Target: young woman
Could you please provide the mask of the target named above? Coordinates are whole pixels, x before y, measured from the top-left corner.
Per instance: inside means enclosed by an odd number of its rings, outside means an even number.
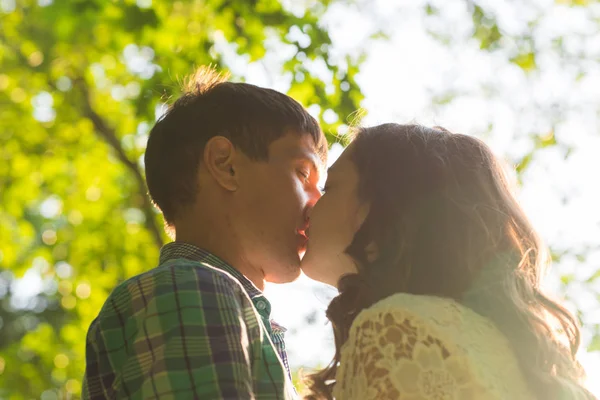
[[[500,164],[485,144],[472,137],[414,125],[386,124],[361,130],[329,172],[325,192],[310,215],[309,241],[302,268],[309,277],[338,287],[339,294],[328,307],[327,315],[333,325],[336,348],[335,357],[327,368],[309,377],[310,399],[400,399],[404,400],[465,399],[595,399],[581,384],[583,372],[575,357],[581,339],[574,315],[542,292],[540,281],[549,261],[546,250],[513,196]]]

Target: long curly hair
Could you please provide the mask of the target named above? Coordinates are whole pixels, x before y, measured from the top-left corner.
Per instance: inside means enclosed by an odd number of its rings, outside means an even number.
[[[335,355],[328,367],[306,378],[310,393],[306,399],[331,399],[342,345],[346,342],[352,322],[360,311],[395,293],[438,296],[455,300],[493,321],[510,342],[530,389],[541,400],[596,399],[581,383],[585,373],[575,358],[580,342],[580,333],[577,320],[566,308],[543,292],[539,282],[550,261],[549,254],[514,197],[501,163],[483,142],[471,136],[451,133],[441,127],[429,128],[417,125],[384,124],[376,127],[359,129],[348,150],[359,175],[358,192],[360,200],[370,205],[369,213],[345,252],[356,262],[358,273],[342,276],[338,286],[340,294],[331,301],[326,313],[334,329]],[[366,249],[370,243],[377,249],[377,259],[369,261]]]

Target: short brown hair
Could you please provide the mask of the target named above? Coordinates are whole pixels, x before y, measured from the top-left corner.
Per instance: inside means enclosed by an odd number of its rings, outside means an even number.
[[[311,135],[322,160],[326,157],[327,142],[316,120],[297,102],[288,96],[279,92],[245,83],[230,82],[211,68],[201,68],[184,81],[183,93],[157,122],[150,132],[144,159],[147,187],[154,204],[161,210],[168,225],[172,225],[179,208],[195,201],[197,190],[197,170],[202,158],[204,146],[210,138],[220,135],[226,137],[247,156],[255,160],[268,160],[268,145],[289,132]]]

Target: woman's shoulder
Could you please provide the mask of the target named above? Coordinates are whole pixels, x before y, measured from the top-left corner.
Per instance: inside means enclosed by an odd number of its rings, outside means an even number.
[[[397,293],[381,300],[375,303],[368,308],[364,310],[357,316],[357,320],[367,318],[371,318],[382,313],[402,314],[406,316],[419,320],[429,321],[444,326],[449,325],[455,325],[467,318],[479,320],[479,316],[469,309],[452,299],[435,296],[423,295],[417,295],[406,293]]]
[[[462,333],[471,330],[464,325],[474,325],[468,319],[470,314],[464,307],[450,299],[432,296],[398,293],[381,300],[360,312],[354,320],[349,333],[352,342],[361,341],[365,338],[379,336],[384,339],[375,342],[385,345],[398,342],[409,342],[414,346],[420,341],[434,338],[449,347],[456,347],[461,348],[469,339],[462,337]]]
[[[464,307],[454,300],[449,298],[430,295],[421,295],[406,293],[396,293],[378,301],[368,308],[391,307],[395,307],[400,306],[404,308],[420,310],[428,310],[430,306],[441,307],[453,307],[455,306]]]
[[[432,333],[461,348],[477,348],[484,345],[488,350],[490,345],[504,349],[510,346],[508,341],[491,320],[478,314],[469,308],[452,299],[427,295],[417,295],[405,293],[398,293],[381,300],[359,313],[353,324],[352,329],[356,329],[360,325],[367,321],[378,321],[387,325],[409,325]]]
[[[342,350],[342,361],[351,359],[354,354],[370,353],[361,357],[367,361],[371,356],[381,360],[380,365],[390,365],[390,374],[406,388],[412,383],[404,380],[403,376],[425,377],[426,371],[437,371],[456,384],[456,388],[462,390],[462,382],[466,383],[465,393],[457,398],[497,399],[502,398],[528,398],[528,390],[508,341],[490,320],[477,314],[454,300],[440,297],[408,294],[391,295],[359,313],[353,322],[347,343]],[[340,376],[347,374],[346,368],[354,369],[346,364]]]

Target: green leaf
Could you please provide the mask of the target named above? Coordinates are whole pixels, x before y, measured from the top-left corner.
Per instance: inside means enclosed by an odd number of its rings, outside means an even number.
[[[591,1],[592,0],[555,0],[556,4],[563,5],[584,7],[590,5]]]
[[[535,53],[531,52],[526,52],[528,53],[523,53],[511,58],[511,62],[517,65],[526,72],[529,72],[537,68],[536,59]]]
[[[527,168],[531,162],[533,158],[533,153],[527,153],[516,166],[516,170],[518,174],[522,174]]]
[[[485,12],[483,8],[477,5],[474,5],[472,14],[472,18],[474,29],[473,37],[480,42],[480,48],[483,50],[493,50],[497,48],[502,37],[502,35],[494,18],[489,14]]]
[[[576,277],[572,274],[569,274],[561,276],[561,283],[564,285],[569,285],[575,278]]]
[[[595,334],[597,335],[594,335],[587,349],[590,352],[600,351],[600,336],[599,334]]]

